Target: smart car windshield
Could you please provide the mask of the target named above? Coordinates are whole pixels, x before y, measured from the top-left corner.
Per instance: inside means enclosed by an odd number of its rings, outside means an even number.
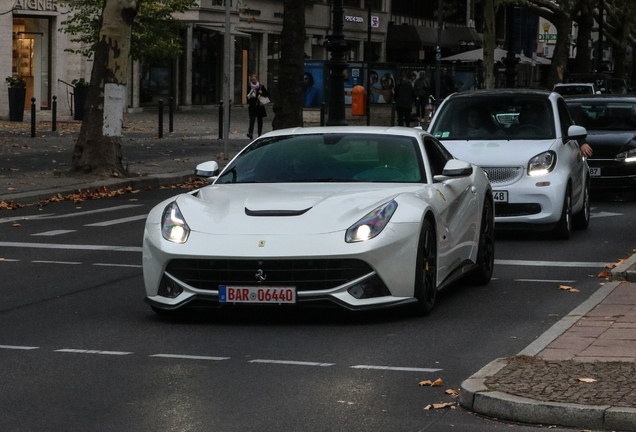
[[[629,101],[611,101],[605,100],[591,101],[587,102],[583,101],[570,100],[566,102],[576,124],[584,127],[589,130],[630,130],[632,131],[636,129],[636,103]]]
[[[430,132],[440,140],[498,140],[555,139],[554,117],[550,101],[544,97],[529,95],[518,96],[510,95],[495,96],[491,95],[475,97],[464,97],[452,98],[444,104]]]
[[[216,181],[215,184],[236,183],[322,182],[389,182],[406,183],[425,182],[425,176],[418,144],[416,138],[391,135],[343,133],[341,134],[307,134],[270,137],[257,140],[241,153],[223,172]]]

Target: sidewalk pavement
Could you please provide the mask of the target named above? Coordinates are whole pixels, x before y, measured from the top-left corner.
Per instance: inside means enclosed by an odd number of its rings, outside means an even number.
[[[632,255],[609,272],[607,282],[585,302],[562,319],[516,356],[494,360],[461,384],[460,404],[467,409],[486,416],[526,423],[575,427],[589,430],[636,431],[636,282],[636,255]]]
[[[587,300],[516,356],[495,360],[462,383],[459,401],[465,408],[490,417],[528,423],[621,431],[636,431],[636,254],[608,272],[608,282]],[[246,137],[248,121],[247,109],[233,106],[228,144],[218,138],[218,107],[174,113],[174,132],[169,133],[167,114],[164,118],[164,138],[158,139],[158,115],[156,111],[124,115],[122,152],[130,177],[122,178],[69,175],[68,171],[80,124],[69,119],[61,119],[57,132],[51,132],[51,123],[46,121],[45,113],[38,118],[36,138],[31,138],[30,121],[26,115],[24,123],[0,122],[0,217],[7,216],[12,205],[33,205],[58,195],[64,196],[105,186],[112,191],[122,188],[143,189],[176,184],[194,179],[193,171],[196,164],[208,160],[217,160],[223,165],[250,141]],[[373,119],[372,124],[390,124],[386,116]],[[271,109],[263,131],[271,131]],[[360,124],[364,119],[347,119],[352,124]]]

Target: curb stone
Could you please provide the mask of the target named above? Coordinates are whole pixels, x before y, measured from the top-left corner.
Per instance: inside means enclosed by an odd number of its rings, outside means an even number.
[[[485,382],[509,364],[509,358],[498,358],[461,383],[459,404],[467,409],[489,417],[534,424],[556,424],[568,427],[581,427],[587,429],[616,430],[636,432],[636,408],[631,408],[574,404],[541,401],[512,395],[488,388]],[[535,356],[577,322],[611,293],[623,280],[636,281],[636,254],[634,254],[613,269],[610,273],[609,282],[597,290],[589,299],[560,320],[517,355]]]

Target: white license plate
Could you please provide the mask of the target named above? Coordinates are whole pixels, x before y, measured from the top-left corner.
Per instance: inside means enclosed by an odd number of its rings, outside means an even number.
[[[508,191],[493,191],[493,196],[494,202],[507,203],[508,201]]]
[[[597,167],[591,167],[589,168],[590,176],[593,177],[600,177],[601,175],[601,168]]]
[[[295,287],[273,287],[263,286],[259,287],[249,286],[219,286],[219,302],[238,303],[296,303],[296,291]]]

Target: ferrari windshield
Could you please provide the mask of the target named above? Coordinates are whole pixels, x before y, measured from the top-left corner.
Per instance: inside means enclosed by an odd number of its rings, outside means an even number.
[[[395,182],[402,183],[425,182],[425,176],[418,143],[414,137],[378,134],[332,133],[328,134],[303,134],[260,138],[238,155],[216,180],[215,184],[234,183],[322,182]]]
[[[506,95],[498,96],[490,96],[452,98],[440,108],[440,112],[430,131],[435,137],[441,140],[494,140],[555,139],[554,117],[550,101],[546,98],[529,95],[519,96]]]
[[[636,103],[632,101],[615,101],[600,99],[596,100],[580,101],[573,99],[566,102],[571,113],[577,125],[582,126],[589,130],[597,130],[632,131],[636,129]]]

